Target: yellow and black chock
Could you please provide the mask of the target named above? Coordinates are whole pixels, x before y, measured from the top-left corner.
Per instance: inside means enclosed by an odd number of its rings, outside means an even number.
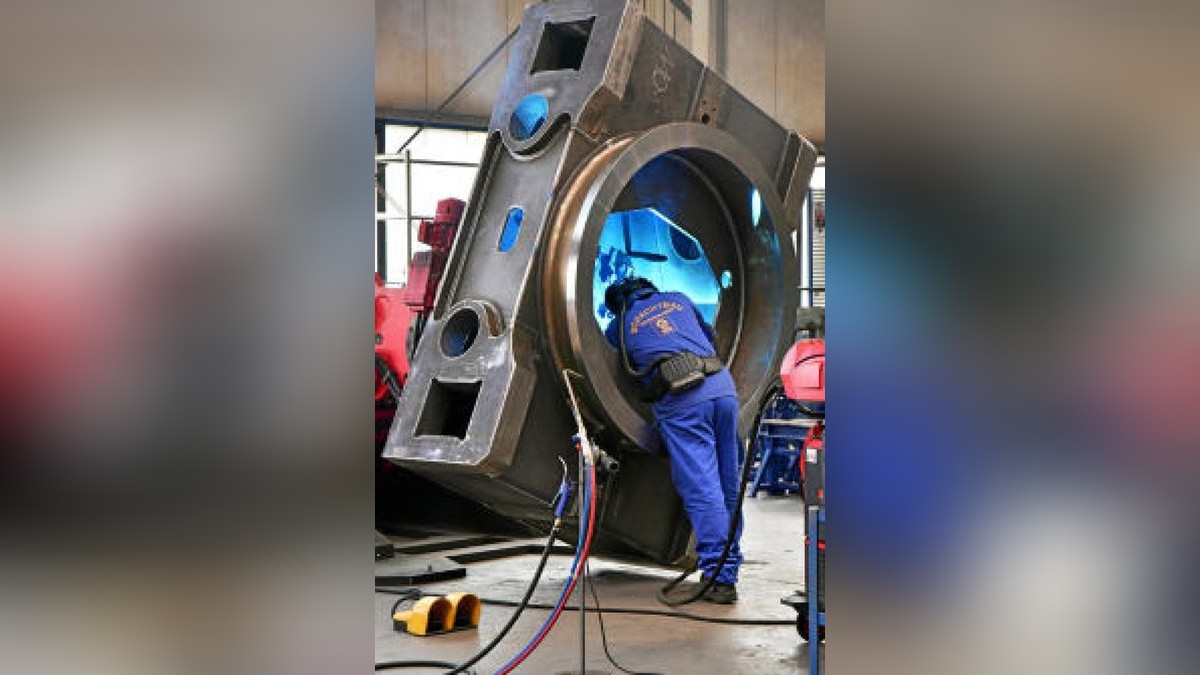
[[[393,616],[393,626],[394,630],[420,636],[432,635],[477,628],[481,618],[482,604],[477,595],[463,592],[455,592],[442,597],[429,596],[419,599],[411,609],[397,611]]]

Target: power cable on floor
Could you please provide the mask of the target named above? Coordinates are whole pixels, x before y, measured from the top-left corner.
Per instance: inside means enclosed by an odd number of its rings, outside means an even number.
[[[480,650],[472,657],[460,664],[453,666],[447,675],[456,675],[467,672],[469,668],[477,663],[485,657],[506,637],[526,608],[530,599],[540,580],[561,525],[561,515],[556,518],[541,556],[539,563],[522,599],[503,627],[484,648]],[[563,498],[563,507],[568,499]],[[568,483],[564,477],[564,485]],[[560,489],[560,497],[563,494]]]
[[[393,603],[388,616],[390,617],[395,615],[401,605],[407,602],[414,602],[422,597],[422,593],[419,589],[413,588],[406,588],[404,589],[397,589],[396,595],[401,596]]]
[[[589,588],[595,605],[601,633],[603,650],[609,662],[620,671],[629,675],[664,675],[660,673],[649,671],[644,672],[631,670],[623,666],[615,660],[610,651],[603,616],[603,612],[599,598],[593,582]],[[585,569],[585,574],[590,577],[591,575],[589,564]]]
[[[796,619],[735,618],[706,616],[675,610],[666,610],[619,607],[604,608],[605,613],[664,617],[725,625],[758,626],[786,626],[793,629],[796,623]],[[460,664],[444,662],[420,661],[391,661],[376,664],[376,670],[381,670],[418,667],[456,669]],[[556,605],[533,603],[491,598],[481,598],[482,602],[490,605],[512,607],[524,606],[525,609],[548,610],[556,609]],[[409,598],[411,592],[420,589],[402,589],[375,587],[375,592],[383,594],[402,595],[402,600]],[[602,634],[606,653],[613,665],[625,672],[629,672],[613,660],[608,652],[607,640],[602,618],[600,618]],[[567,605],[561,609],[568,611],[578,611],[579,607],[575,605]],[[597,600],[596,604],[599,618],[599,599],[592,596]],[[421,592],[421,596],[434,595]],[[472,671],[462,671],[469,675]]]
[[[569,504],[572,490],[570,480],[564,463],[563,474],[558,493],[550,506],[554,509],[555,517],[537,567],[522,599],[504,626],[489,643],[469,659],[460,664],[446,664],[430,666],[450,668],[448,675],[471,674],[470,668],[489,654],[507,635],[522,614],[540,580],[557,536],[561,528],[563,514]],[[393,604],[389,616],[393,616],[401,604],[418,599],[427,594],[418,588],[385,588],[375,587],[375,592],[400,596]],[[394,661],[389,663],[391,668],[412,667],[422,667],[413,664],[430,662],[414,661]]]
[[[389,661],[376,663],[374,667],[375,671],[398,669],[421,668],[454,668],[457,664],[442,661],[430,660],[404,660],[402,661]],[[469,675],[473,675],[473,671],[468,671]]]
[[[594,581],[589,587],[595,604],[601,633],[603,649],[608,660],[614,667],[628,675],[662,675],[654,672],[641,673],[626,668],[617,662],[611,654],[603,618],[603,612]],[[611,471],[606,477],[603,494],[609,494],[616,474]],[[590,563],[585,566],[585,576],[591,577]],[[600,528],[603,526],[605,511],[596,527]]]
[[[400,669],[423,668],[455,668],[456,664],[441,661],[429,660],[395,660],[375,663],[374,671]],[[401,605],[407,602],[418,600],[425,595],[419,588],[377,588],[375,592],[399,596],[393,604],[389,613],[389,617],[394,615]]]
[[[794,628],[796,623],[795,618],[785,619],[712,617],[675,610],[667,610],[619,607],[605,608],[605,613],[614,614],[624,614],[653,616],[727,625],[766,626],[788,626]],[[517,606],[517,602],[508,600],[481,598],[484,603],[499,606]],[[552,610],[556,606],[548,604],[529,603],[526,609]],[[578,605],[568,605],[563,611],[578,611]]]

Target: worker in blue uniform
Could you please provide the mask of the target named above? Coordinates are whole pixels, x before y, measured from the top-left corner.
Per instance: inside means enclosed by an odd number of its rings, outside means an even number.
[[[727,539],[731,514],[737,507],[739,473],[738,398],[731,374],[716,359],[715,335],[688,297],[681,293],[659,291],[650,281],[635,277],[608,286],[604,303],[616,317],[606,330],[606,338],[619,350],[623,338],[628,364],[640,372],[662,358],[687,351],[718,365],[701,382],[685,390],[662,395],[653,405],[656,426],[668,454],[673,482],[696,534],[696,551],[703,582],[712,577]],[[727,558],[704,600],[725,605],[737,600],[736,585],[743,558],[740,549],[741,517]],[[655,376],[652,370],[643,386]],[[623,317],[624,335],[619,334]]]

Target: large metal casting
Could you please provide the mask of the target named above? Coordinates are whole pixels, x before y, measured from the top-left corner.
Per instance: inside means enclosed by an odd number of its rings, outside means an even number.
[[[659,453],[650,413],[601,332],[603,284],[631,272],[708,293],[722,357],[727,360],[743,401],[743,430],[791,341],[797,298],[793,241],[817,153],[807,141],[780,126],[650,22],[634,0],[567,0],[530,6],[515,40],[502,94],[493,111],[483,160],[435,307],[414,359],[384,455],[504,514],[537,525],[550,521],[547,503],[560,483],[560,455],[571,464],[573,426],[560,373],[567,368],[582,375],[576,383],[588,426],[622,467],[601,493],[602,525],[596,547],[630,551],[667,563],[684,555],[690,529],[670,482],[667,459]]]

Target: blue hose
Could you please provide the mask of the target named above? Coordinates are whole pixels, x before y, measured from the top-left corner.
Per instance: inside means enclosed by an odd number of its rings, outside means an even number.
[[[582,475],[580,478],[582,499],[579,514],[579,529],[575,555],[571,565],[571,572],[565,581],[558,600],[555,605],[556,607],[566,602],[566,595],[571,585],[572,579],[578,574],[581,555],[584,548],[587,531],[585,527],[585,515],[589,510],[592,497],[588,481]],[[508,670],[534,641],[545,631],[553,618],[552,612],[531,639],[519,650],[515,656],[497,671],[497,673]]]

